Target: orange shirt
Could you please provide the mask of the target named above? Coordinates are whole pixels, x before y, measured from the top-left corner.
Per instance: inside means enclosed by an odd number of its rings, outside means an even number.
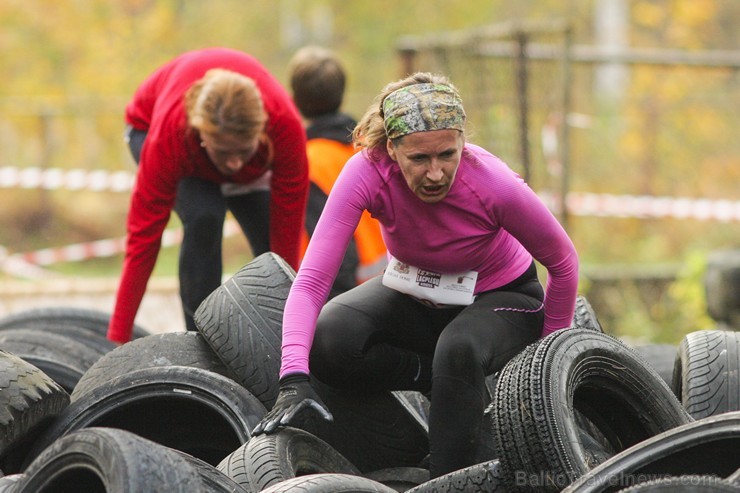
[[[352,144],[345,144],[334,140],[323,138],[314,138],[307,141],[307,153],[309,165],[309,180],[316,185],[327,195],[330,191],[345,163],[356,151]],[[354,239],[357,247],[360,263],[357,275],[358,284],[382,272],[387,263],[386,250],[378,222],[370,216],[369,212],[364,211],[354,235]],[[308,242],[308,235],[304,230],[302,257]]]

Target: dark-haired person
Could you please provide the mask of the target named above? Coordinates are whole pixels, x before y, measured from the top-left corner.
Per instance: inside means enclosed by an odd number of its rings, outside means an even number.
[[[347,78],[344,66],[334,52],[323,47],[310,45],[299,49],[289,62],[289,78],[294,101],[305,121],[308,141],[307,146],[310,185],[306,216],[307,239],[312,236],[329,194],[343,166],[356,151],[352,141],[352,132],[356,124],[354,118],[341,110]],[[332,297],[350,289],[382,272],[387,263],[387,254],[378,223],[365,210],[349,244],[330,293]]]

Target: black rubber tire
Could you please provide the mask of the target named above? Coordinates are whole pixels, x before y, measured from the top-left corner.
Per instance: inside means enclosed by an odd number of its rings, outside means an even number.
[[[689,333],[680,342],[673,372],[673,391],[688,412],[696,419],[731,411],[740,411],[740,332],[716,330],[706,330]]]
[[[70,396],[73,402],[83,394],[112,379],[129,372],[146,368],[169,366],[181,366],[201,368],[223,375],[236,381],[235,374],[218,357],[205,340],[202,334],[194,331],[184,331],[150,335],[133,340],[116,348],[103,356],[83,374]]]
[[[738,290],[740,286],[740,248],[725,250],[712,251],[708,256],[704,280],[705,293],[707,304],[707,312],[715,321],[723,323],[733,329],[740,330],[740,300],[738,296]]]
[[[28,363],[36,367],[64,389],[69,394],[83,374],[81,369],[75,368],[66,363],[61,363],[57,358],[53,359],[24,355],[22,359]]]
[[[290,427],[285,427],[272,434],[265,434],[253,437],[245,444],[241,446],[228,456],[218,465],[218,469],[228,475],[244,488],[256,492],[290,478],[311,474],[332,473],[360,475],[360,471],[351,463],[328,444],[306,431]]]
[[[280,365],[283,309],[295,274],[288,264],[276,254],[269,252],[254,259],[210,295],[199,307],[194,317],[196,325],[220,359],[237,375],[239,381],[269,409],[273,405],[279,389],[278,375]],[[410,402],[407,394],[386,392],[370,395],[337,391],[313,379],[311,384],[335,417],[334,423],[326,423],[319,419],[311,419],[295,426],[313,434],[333,447],[363,472],[392,467],[416,466],[428,453],[428,434],[424,418],[414,411],[415,404]]]
[[[738,488],[720,478],[710,476],[683,475],[674,477],[665,478],[648,481],[620,490],[619,493],[721,493],[725,492],[730,493],[737,493]]]
[[[5,316],[0,319],[0,329],[19,328],[34,328],[62,332],[68,327],[85,329],[99,336],[106,336],[111,314],[93,309],[60,306],[29,309]],[[135,324],[133,328],[132,338],[142,337],[151,334],[147,329]]]
[[[492,460],[449,473],[421,484],[408,490],[408,493],[429,493],[458,492],[465,493],[469,492],[484,493],[502,492],[511,491],[506,484],[505,480],[501,473],[499,460]]]
[[[16,489],[16,483],[24,476],[20,472],[15,474],[8,475],[6,476],[0,477],[0,493],[10,493]]]
[[[117,345],[103,336],[86,329],[73,326],[63,326],[53,330],[47,328],[33,327],[13,327],[0,330],[0,335],[4,334],[11,331],[30,331],[41,332],[45,334],[58,335],[70,338],[89,347],[89,348],[102,356],[117,347]]]
[[[0,350],[0,469],[4,474],[8,475],[22,472],[22,465],[34,440],[69,404],[69,395],[60,385],[39,369],[16,355]]]
[[[331,473],[324,473],[296,477],[277,484],[263,490],[262,493],[396,493],[393,489],[370,479],[360,476]]]
[[[731,475],[738,467],[740,460],[737,453],[740,448],[740,412],[732,412],[714,416],[691,422],[666,431],[636,444],[614,456],[607,461],[587,472],[563,490],[563,493],[601,493],[617,491],[633,485],[638,482],[668,476],[693,475],[712,475],[723,478]]]
[[[87,493],[124,492],[131,493],[165,492],[172,493],[189,493],[197,491],[206,491],[198,473],[181,455],[165,447],[124,430],[92,427],[71,433],[59,439],[41,453],[29,466],[13,491],[17,493],[70,493],[83,491]]]
[[[429,470],[421,467],[394,467],[371,472],[363,475],[366,477],[380,483],[390,487],[399,492],[405,492],[412,488],[429,481]]]
[[[584,295],[578,295],[576,299],[576,304],[574,312],[574,316],[571,328],[580,329],[593,330],[599,332],[604,332],[593,307]]]
[[[672,387],[673,376],[675,361],[678,350],[677,346],[672,344],[645,344],[635,346],[635,348],[650,365],[663,379],[669,387]]]
[[[728,482],[738,487],[740,487],[740,468],[738,468],[735,472],[726,478]]]
[[[75,338],[59,333],[51,333],[38,329],[7,329],[0,331],[0,347],[27,361],[40,369],[62,386],[67,392],[71,393],[81,377],[103,354]]]
[[[690,418],[664,381],[634,350],[609,335],[591,330],[571,329],[556,332],[530,345],[513,358],[501,371],[494,401],[494,429],[496,444],[507,479],[523,490],[558,491],[596,465],[589,461],[594,457],[587,453],[582,436],[584,418],[599,431],[598,441],[606,439],[609,449],[618,452],[659,433],[689,422]],[[520,478],[536,476],[534,484],[521,483]]]
[[[185,460],[189,462],[199,475],[205,488],[203,492],[214,493],[250,493],[243,488],[230,477],[226,474],[222,472],[214,466],[188,454],[174,449],[170,449],[180,454]]]
[[[39,438],[33,448],[36,454],[55,440],[73,431],[88,427],[103,426],[124,429],[156,442],[192,455],[212,465],[218,464],[223,458],[248,440],[253,429],[266,412],[264,406],[244,388],[226,377],[203,369],[191,367],[168,366],[147,368],[127,373],[106,382],[82,395],[68,406]]]
[[[234,371],[240,383],[252,392],[268,409],[273,406],[279,390],[278,377],[280,365],[283,309],[296,272],[278,255],[268,252],[259,256],[244,266],[232,277],[215,290],[203,301],[194,314],[194,321],[198,329],[224,363]]]
[[[492,401],[484,410],[483,419],[481,426],[481,430],[475,459],[476,463],[483,463],[497,459],[499,454],[496,448],[494,428],[495,422],[493,415],[495,411]],[[495,392],[495,386],[493,388]],[[492,395],[491,402],[493,397]]]
[[[416,417],[417,421],[428,426],[428,421],[431,403],[424,395],[416,391],[393,391],[393,393],[401,403],[408,411],[410,413]]]
[[[309,432],[329,444],[363,473],[374,471],[391,467],[416,467],[429,453],[428,433],[426,423],[420,420],[418,414],[409,410],[413,405],[407,402],[405,394],[394,392],[363,393],[334,389],[313,378],[312,386],[333,415],[335,421],[327,422],[313,414],[303,421],[293,426]]]

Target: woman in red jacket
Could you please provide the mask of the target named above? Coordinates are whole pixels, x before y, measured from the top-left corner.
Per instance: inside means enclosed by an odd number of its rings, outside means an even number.
[[[156,261],[163,232],[174,208],[182,223],[184,233],[180,252],[179,269],[180,292],[187,329],[194,330],[193,314],[203,300],[222,283],[222,231],[227,209],[231,211],[247,237],[254,256],[272,250],[297,270],[308,187],[308,171],[305,133],[298,113],[288,93],[258,61],[245,53],[225,48],[210,48],[185,53],[162,65],[140,85],[126,109],[127,142],[139,166],[128,215],[126,252],[114,311],[108,331],[108,339],[121,343],[130,340],[134,320]]]

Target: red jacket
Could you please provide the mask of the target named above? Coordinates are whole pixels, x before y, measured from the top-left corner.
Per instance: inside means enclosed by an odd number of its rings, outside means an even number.
[[[298,112],[289,95],[276,79],[254,58],[239,51],[223,48],[209,48],[185,53],[161,66],[140,85],[126,109],[126,121],[135,128],[148,131],[142,151],[128,216],[126,251],[117,299],[108,334],[109,339],[121,342],[130,340],[134,320],[156,261],[163,231],[168,223],[175,199],[178,181],[183,177],[192,176],[218,183],[249,183],[271,168],[270,240],[271,249],[297,270],[308,188],[308,170],[305,132]],[[243,74],[254,80],[260,90],[268,118],[266,130],[271,145],[263,144],[255,157],[236,174],[228,177],[218,173],[200,144],[198,133],[188,127],[184,99],[185,92],[211,68],[223,68]]]

